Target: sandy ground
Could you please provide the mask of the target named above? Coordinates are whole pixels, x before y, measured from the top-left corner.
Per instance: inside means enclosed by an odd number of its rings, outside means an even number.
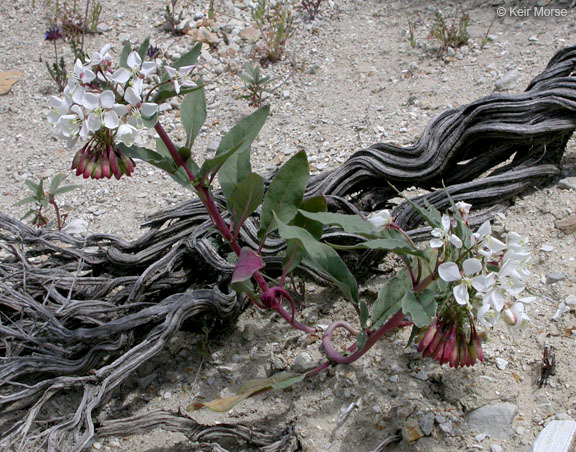
[[[370,451],[408,422],[434,418],[429,434],[413,442],[404,441],[386,448],[392,451],[450,451],[481,450],[528,451],[539,431],[552,419],[576,418],[576,391],[573,376],[576,321],[573,310],[552,322],[559,303],[576,294],[575,236],[561,233],[553,222],[574,213],[575,190],[552,185],[521,196],[495,225],[500,230],[513,230],[529,236],[534,252],[533,278],[528,287],[538,298],[528,309],[533,324],[514,342],[504,329],[491,332],[485,362],[470,369],[452,370],[420,358],[413,348],[405,348],[409,332],[395,334],[354,365],[332,369],[288,391],[267,393],[246,401],[225,415],[202,411],[194,414],[199,422],[259,422],[269,428],[294,424],[304,451]],[[295,11],[297,29],[281,62],[264,69],[264,73],[287,81],[268,98],[273,111],[254,148],[255,168],[268,172],[298,150],[307,150],[313,172],[334,168],[354,152],[381,140],[405,145],[416,140],[428,122],[445,109],[467,103],[493,92],[504,75],[511,80],[503,89],[508,92],[521,92],[557,50],[574,43],[576,9],[561,5],[567,16],[555,18],[519,17],[510,10],[494,21],[483,49],[481,43],[496,14],[498,2],[468,2],[461,5],[470,15],[470,44],[437,58],[424,25],[416,27],[417,47],[409,45],[407,18],[419,18],[431,25],[436,8],[448,16],[458,10],[452,3],[364,0],[323,2],[316,22],[306,21],[301,8]],[[306,351],[314,360],[322,357],[319,343],[309,344],[268,314],[249,310],[232,330],[209,344],[203,355],[184,332],[163,354],[138,372],[123,399],[110,404],[106,413],[119,416],[156,409],[185,409],[195,397],[209,398],[230,392],[249,378],[265,376],[271,370],[289,369],[296,357]],[[73,154],[54,138],[44,115],[48,112],[47,96],[56,92],[42,61],[52,59],[51,46],[43,40],[46,22],[44,2],[19,0],[0,2],[0,71],[17,70],[24,74],[9,94],[0,97],[0,203],[4,212],[20,217],[26,210],[12,205],[23,196],[25,179],[36,176],[50,176],[68,169]],[[61,198],[70,218],[86,218],[91,231],[103,231],[134,239],[141,233],[139,226],[150,213],[186,200],[189,195],[156,170],[141,164],[133,177],[118,182],[81,180],[68,176],[67,183],[80,183],[83,187]],[[235,56],[218,56],[224,45],[209,51],[215,60],[201,59],[201,71],[207,83],[208,120],[193,152],[200,160],[205,148],[251,109],[241,97],[243,84],[236,72],[256,54],[257,43],[240,40]],[[192,37],[174,37],[160,29],[164,4],[153,0],[102,1],[104,32],[87,37],[87,46],[95,49],[107,42],[118,44],[126,37],[137,43],[147,36],[170,57],[192,46]],[[125,451],[189,451],[181,435],[156,430],[147,435],[106,439],[93,444],[95,449]],[[501,437],[480,434],[467,426],[464,415],[479,407],[510,402],[515,408],[510,427]],[[308,286],[308,306],[302,315],[310,320],[347,318],[351,311],[335,292]],[[236,19],[242,29],[251,26],[248,6],[241,1],[216,1],[216,21],[223,26]],[[542,390],[535,385],[544,344],[556,348],[556,373]],[[565,177],[576,175],[576,140],[570,140],[565,156]],[[164,120],[177,138],[182,139],[176,103]],[[205,0],[184,1],[186,18],[207,10]],[[339,413],[354,405],[348,416],[339,423]],[[549,280],[553,271],[563,275],[556,283]],[[367,289],[378,290],[378,279]]]

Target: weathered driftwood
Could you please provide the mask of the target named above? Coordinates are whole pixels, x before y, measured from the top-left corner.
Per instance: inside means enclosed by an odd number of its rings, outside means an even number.
[[[142,364],[160,352],[185,321],[198,320],[220,324],[234,321],[246,305],[227,289],[227,279],[234,267],[227,259],[228,249],[212,240],[215,234],[198,199],[151,216],[146,233],[133,243],[105,233],[80,238],[56,231],[35,229],[0,213],[0,449],[24,450],[33,446],[45,450],[79,451],[96,436],[132,433],[155,426],[186,433],[193,443],[210,443],[212,450],[225,450],[221,439],[234,437],[268,450],[293,450],[298,441],[290,428],[281,434],[261,432],[244,426],[201,426],[184,414],[154,413],[118,420],[106,419],[96,426],[94,419],[123,383]],[[568,140],[576,127],[576,47],[561,50],[522,95],[494,94],[459,108],[448,110],[429,123],[418,143],[406,148],[381,143],[356,153],[337,170],[314,176],[309,183],[308,196],[324,193],[332,210],[354,213],[364,213],[383,208],[392,208],[398,222],[416,239],[424,238],[427,228],[418,229],[420,217],[409,203],[391,204],[390,200],[397,195],[390,183],[401,190],[414,185],[429,192],[412,200],[420,204],[424,199],[439,208],[447,208],[450,199],[468,201],[481,208],[471,220],[476,224],[506,208],[513,197],[537,185],[551,182],[561,174],[561,160]],[[360,278],[382,257],[369,251],[363,254],[346,253],[345,258]],[[270,238],[262,250],[270,275],[279,268],[282,240]],[[258,214],[248,220],[239,237],[245,245],[257,244]],[[64,394],[77,393],[77,403],[59,417],[51,414],[50,409]],[[323,236],[333,242],[350,243],[360,239],[330,227]],[[300,269],[307,277],[327,283],[323,274],[304,266]]]

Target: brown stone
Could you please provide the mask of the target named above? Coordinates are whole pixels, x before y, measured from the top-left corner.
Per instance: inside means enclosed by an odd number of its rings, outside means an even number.
[[[556,221],[555,223],[555,227],[566,234],[570,234],[576,232],[576,215],[572,215]]]
[[[244,40],[251,42],[255,42],[259,39],[261,34],[260,30],[250,27],[244,29],[239,32],[239,36]]]
[[[406,421],[402,430],[402,435],[405,440],[410,442],[415,441],[424,436],[424,434],[421,429],[418,423],[415,419],[411,418]]]
[[[219,41],[218,35],[210,31],[206,28],[202,27],[203,28],[193,29],[189,33],[195,41],[210,44],[217,44]]]

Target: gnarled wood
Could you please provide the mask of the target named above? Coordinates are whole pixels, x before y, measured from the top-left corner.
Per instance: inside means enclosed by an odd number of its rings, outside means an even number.
[[[272,434],[241,426],[200,427],[192,418],[179,414],[158,412],[120,420],[106,419],[99,427],[93,420],[129,375],[162,350],[185,321],[204,319],[209,322],[233,322],[246,305],[227,289],[226,278],[233,270],[227,247],[214,245],[213,237],[215,233],[199,200],[192,200],[152,216],[147,224],[149,231],[133,243],[108,234],[96,234],[81,238],[51,230],[37,230],[0,213],[0,414],[0,449],[20,449],[32,445],[49,450],[79,451],[97,435],[123,434],[154,426],[185,432],[192,441],[210,442],[214,450],[224,450],[218,439],[228,436],[251,441],[267,450],[292,450],[297,441],[291,429],[282,434]],[[407,202],[394,206],[389,200],[397,195],[390,183],[402,190],[413,185],[428,191],[412,201],[419,203],[426,200],[440,209],[448,207],[449,198],[468,201],[481,208],[471,219],[476,224],[504,209],[515,196],[535,186],[551,182],[561,174],[561,161],[567,142],[576,127],[576,46],[555,54],[546,69],[531,82],[524,93],[514,95],[492,94],[468,105],[446,111],[430,122],[417,143],[406,148],[382,143],[356,153],[338,169],[312,177],[306,195],[325,194],[331,210],[353,213],[364,213],[386,207],[392,208],[397,222],[416,239],[423,239],[429,230],[419,227],[421,218]],[[347,253],[345,257],[358,277],[362,277],[382,256],[376,252]],[[271,275],[281,267],[278,253],[285,246],[279,238],[270,238],[262,249],[267,270]],[[77,404],[59,418],[50,418],[46,409],[64,393],[77,393]],[[259,226],[257,213],[247,221],[239,237],[243,245],[255,246]],[[334,228],[327,228],[324,237],[333,242],[352,243],[361,239]],[[300,270],[309,278],[326,283],[325,275],[303,265]],[[217,192],[216,201],[224,208],[224,199]]]

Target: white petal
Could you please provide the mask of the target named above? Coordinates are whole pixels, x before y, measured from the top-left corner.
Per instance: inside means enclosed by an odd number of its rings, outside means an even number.
[[[170,79],[172,79],[176,77],[177,73],[176,69],[173,68],[169,66],[164,66],[164,68],[168,75]]]
[[[101,127],[101,120],[96,114],[92,113],[90,113],[88,117],[87,122],[88,129],[90,132],[94,132],[100,129]]]
[[[489,299],[491,304],[496,311],[497,312],[501,312],[504,306],[506,299],[500,290],[496,289],[493,289],[489,294]]]
[[[179,94],[180,90],[180,85],[177,79],[174,79],[173,82],[174,89],[177,94]]]
[[[430,240],[430,247],[433,248],[438,248],[442,247],[444,243],[441,239],[435,239],[437,238]]]
[[[183,66],[178,69],[178,71],[181,76],[188,75],[195,67],[195,65],[191,65],[187,66]]]
[[[460,271],[457,265],[453,262],[446,262],[439,265],[438,272],[441,279],[447,282],[457,281],[461,279]]]
[[[121,117],[127,114],[129,111],[127,106],[123,104],[114,104],[114,105],[112,108],[116,113],[119,117]]]
[[[482,264],[480,260],[475,258],[469,258],[464,261],[462,265],[463,270],[465,275],[469,276],[480,272],[483,268]]]
[[[445,214],[443,214],[441,219],[443,230],[446,234],[449,230],[451,221],[449,216]]]
[[[115,97],[114,93],[110,90],[106,90],[100,94],[100,102],[102,106],[102,107],[107,109],[112,108],[115,102]]]
[[[385,209],[378,212],[371,216],[367,220],[376,228],[381,228],[385,226],[390,225],[392,221],[391,215],[389,211]]]
[[[460,249],[462,246],[462,242],[460,238],[454,234],[451,234],[449,238],[450,243],[452,243],[452,245],[458,249]]]
[[[98,96],[92,93],[88,93],[86,91],[83,95],[82,100],[82,105],[88,110],[95,110],[99,105],[99,100]]]
[[[131,86],[126,89],[124,96],[125,100],[129,102],[132,106],[137,106],[141,101],[142,100],[140,96],[136,90]]]
[[[135,127],[127,124],[123,124],[119,126],[117,134],[117,138],[123,143],[127,146],[132,146],[136,138],[138,131]]]
[[[485,242],[488,247],[493,253],[497,253],[505,249],[506,249],[506,245],[504,243],[490,235],[486,235]]]
[[[85,83],[89,83],[95,79],[96,77],[95,73],[88,68],[86,66],[82,75],[82,82]]]
[[[481,239],[486,236],[486,235],[491,234],[491,225],[489,220],[487,220],[480,226],[476,233],[477,237]]]
[[[156,63],[152,62],[145,62],[142,64],[141,73],[145,76],[146,76],[154,72],[155,72],[157,66]]]
[[[472,286],[479,292],[487,293],[493,286],[495,279],[494,273],[490,273],[487,275],[482,275],[476,276],[472,278]]]
[[[137,68],[139,69],[140,68],[142,64],[142,60],[140,56],[137,51],[132,51],[128,56],[126,61],[129,67],[133,69]]]
[[[76,59],[74,66],[74,75],[78,78],[80,77],[84,69],[82,62],[80,59]]]
[[[128,69],[124,68],[120,68],[114,72],[111,77],[113,81],[117,82],[118,83],[126,83],[129,79],[132,74],[131,73]]]
[[[154,103],[143,103],[140,108],[141,113],[145,116],[149,117],[155,115],[158,110],[158,105]]]
[[[106,128],[110,129],[114,129],[118,127],[119,125],[119,118],[117,113],[113,110],[108,110],[104,115],[104,124]]]
[[[466,305],[468,303],[469,299],[469,295],[467,287],[463,284],[459,284],[453,288],[453,293],[456,300],[458,304],[462,305]]]

